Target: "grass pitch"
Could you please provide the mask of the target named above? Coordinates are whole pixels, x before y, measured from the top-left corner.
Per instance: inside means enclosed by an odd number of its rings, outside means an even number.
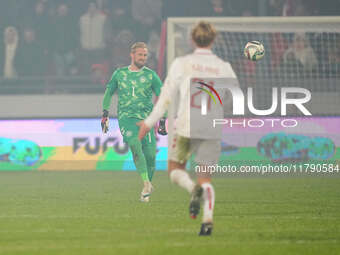
[[[212,237],[201,237],[197,236],[201,220],[191,220],[188,215],[189,194],[170,183],[165,172],[157,172],[154,181],[155,191],[148,205],[138,201],[142,183],[136,172],[56,172],[31,171],[33,172],[0,172],[0,254],[50,255],[57,254],[77,255],[98,254],[146,254],[150,255],[183,254],[270,254],[281,255],[304,254],[340,254],[340,178],[320,177],[292,177],[272,178],[249,177],[215,178],[214,182],[216,191],[215,226]]]

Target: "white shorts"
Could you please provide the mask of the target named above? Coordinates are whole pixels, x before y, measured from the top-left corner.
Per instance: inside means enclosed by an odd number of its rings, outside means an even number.
[[[173,140],[171,146],[169,149],[169,159],[176,162],[183,164],[189,159],[192,154],[195,154],[195,162],[200,165],[213,165],[218,163],[221,151],[221,141],[216,139],[203,139],[189,138],[181,136],[174,134]]]

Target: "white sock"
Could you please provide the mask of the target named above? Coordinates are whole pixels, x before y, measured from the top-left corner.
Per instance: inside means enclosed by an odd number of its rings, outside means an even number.
[[[210,184],[212,183],[204,183],[202,184],[203,192],[203,218],[202,222],[204,223],[213,221],[213,213],[215,201],[215,192],[213,186]]]
[[[172,170],[170,174],[170,180],[174,183],[185,189],[190,193],[192,193],[192,191],[194,188],[195,184],[191,179],[187,172],[185,170],[175,169],[176,170]]]

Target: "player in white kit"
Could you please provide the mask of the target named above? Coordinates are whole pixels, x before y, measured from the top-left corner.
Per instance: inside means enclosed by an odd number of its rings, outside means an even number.
[[[216,30],[209,22],[200,21],[193,29],[191,34],[195,49],[193,53],[185,56],[176,58],[172,64],[169,71],[157,102],[151,114],[143,121],[136,124],[140,126],[139,139],[142,139],[145,135],[156,123],[163,115],[174,98],[179,94],[179,104],[174,132],[174,136],[172,142],[169,146],[170,155],[169,156],[168,171],[171,181],[177,184],[188,191],[191,195],[191,199],[189,209],[191,218],[196,218],[200,210],[201,203],[203,200],[203,213],[201,229],[199,235],[211,235],[213,224],[213,214],[215,199],[215,194],[214,189],[211,183],[211,174],[206,172],[197,172],[197,184],[190,178],[189,174],[185,171],[186,163],[192,153],[196,153],[195,162],[201,167],[217,164],[218,162],[221,150],[221,133],[209,134],[203,130],[195,132],[190,128],[190,115],[193,109],[190,100],[190,82],[192,78],[237,78],[230,64],[222,60],[213,53],[211,49],[216,36]],[[200,112],[199,108],[194,110]]]

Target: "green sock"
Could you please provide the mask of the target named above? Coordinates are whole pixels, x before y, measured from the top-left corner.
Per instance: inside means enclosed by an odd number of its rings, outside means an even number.
[[[133,158],[136,168],[140,175],[143,181],[147,181],[151,180],[149,178],[147,165],[146,160],[144,154],[142,150],[142,146],[141,142],[137,139],[132,139],[132,140],[128,142],[128,144],[132,152],[133,156]]]

